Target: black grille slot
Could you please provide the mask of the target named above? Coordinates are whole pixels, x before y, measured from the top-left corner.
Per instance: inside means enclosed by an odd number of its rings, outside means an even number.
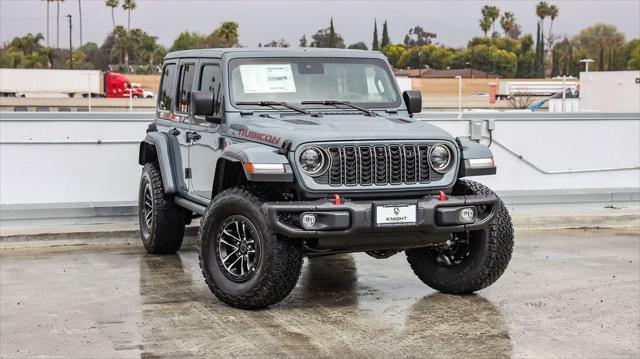
[[[329,170],[329,184],[333,186],[338,186],[342,184],[342,172],[341,149],[338,147],[329,147],[328,152],[331,159],[331,166]]]
[[[392,184],[399,184],[403,182],[403,156],[401,147],[398,145],[388,145],[389,159],[389,169],[390,167],[389,182]]]
[[[405,162],[404,160],[405,167],[404,165],[405,171],[405,183],[410,184],[417,182],[417,165],[418,167],[417,159],[416,150],[415,146],[411,145],[404,145],[403,148]]]
[[[325,147],[331,160],[331,165],[326,175],[313,179],[320,184],[328,184],[332,186],[345,186],[394,185],[424,183],[429,183],[432,179],[430,175],[429,152],[430,147],[425,144],[393,144],[391,145],[333,145]]]
[[[343,159],[344,165],[344,179],[346,185],[358,185],[358,168],[356,149],[354,146],[346,146],[342,148],[344,153]]]
[[[371,185],[373,182],[373,162],[372,164],[373,156],[371,147],[365,146],[360,146],[358,149],[359,154],[360,170],[360,185]]]
[[[419,172],[418,179],[420,183],[426,183],[430,181],[429,170],[430,172],[429,161],[429,146],[425,145],[419,145],[418,148],[418,154]]]
[[[381,185],[387,184],[388,180],[387,181],[388,165],[388,155],[385,146],[374,146],[375,168],[375,183]]]

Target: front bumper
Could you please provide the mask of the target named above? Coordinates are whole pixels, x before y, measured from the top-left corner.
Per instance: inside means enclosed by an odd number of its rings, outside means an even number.
[[[289,238],[315,239],[345,237],[351,238],[356,237],[419,235],[423,237],[431,235],[446,234],[486,228],[494,218],[498,199],[495,195],[483,196],[447,196],[446,200],[442,200],[437,196],[430,195],[419,199],[409,200],[361,201],[347,201],[337,205],[326,199],[314,201],[279,202],[268,202],[263,204],[263,209],[272,228],[279,234]],[[414,224],[409,225],[380,227],[375,224],[375,210],[378,205],[416,205],[416,219]],[[448,219],[452,210],[460,209],[471,206],[477,210],[477,216],[471,223],[463,224],[453,224]],[[300,221],[300,216],[304,213],[312,213],[317,214],[321,225],[317,225],[315,229],[304,229]]]

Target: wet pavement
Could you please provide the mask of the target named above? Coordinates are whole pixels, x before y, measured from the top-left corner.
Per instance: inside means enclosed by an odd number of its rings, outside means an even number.
[[[306,260],[299,284],[285,301],[266,310],[244,311],[224,306],[207,289],[199,271],[196,252],[190,247],[173,256],[148,256],[139,245],[83,246],[0,250],[0,356],[5,358],[44,356],[81,357],[266,357],[289,358],[314,357],[447,357],[528,358],[553,357],[640,358],[640,231],[606,230],[519,231],[513,259],[507,271],[497,283],[475,295],[457,296],[439,294],[424,285],[412,274],[403,253],[384,260],[376,260],[363,254],[345,255]]]

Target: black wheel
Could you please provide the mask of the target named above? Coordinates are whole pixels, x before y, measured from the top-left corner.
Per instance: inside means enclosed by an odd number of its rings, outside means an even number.
[[[146,163],[143,169],[140,183],[138,207],[140,231],[143,244],[147,252],[151,254],[170,254],[175,252],[180,249],[183,239],[186,225],[189,219],[190,212],[176,205],[173,201],[173,196],[165,194],[163,186],[162,179],[157,163]]]
[[[501,199],[497,205],[495,218],[487,228],[466,233],[455,233],[448,244],[427,248],[419,248],[406,251],[407,259],[413,271],[425,284],[443,293],[458,294],[471,293],[487,287],[496,281],[504,272],[511,258],[514,242],[513,230],[510,216]],[[487,195],[495,193],[482,184],[468,180],[458,180],[453,190],[453,195]]]
[[[252,193],[242,188],[230,188],[218,194],[209,206],[201,222],[199,256],[200,266],[205,280],[211,291],[222,301],[233,307],[248,309],[263,308],[278,302],[285,298],[295,286],[300,275],[303,260],[301,244],[275,235],[269,226],[260,207],[261,200]]]

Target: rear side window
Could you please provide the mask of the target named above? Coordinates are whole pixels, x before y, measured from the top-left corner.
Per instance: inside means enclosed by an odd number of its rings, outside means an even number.
[[[213,93],[214,102],[213,107],[213,117],[219,117],[220,113],[221,87],[220,70],[219,65],[215,64],[207,64],[202,66],[200,79],[199,90],[202,91],[207,91]]]
[[[160,110],[171,111],[172,107],[173,98],[172,94],[172,90],[175,82],[176,74],[176,64],[169,64],[164,67],[161,83],[159,98],[159,106],[158,104]]]
[[[195,64],[185,64],[181,66],[180,80],[178,96],[177,101],[177,112],[188,113],[190,105],[192,88],[195,75]]]

